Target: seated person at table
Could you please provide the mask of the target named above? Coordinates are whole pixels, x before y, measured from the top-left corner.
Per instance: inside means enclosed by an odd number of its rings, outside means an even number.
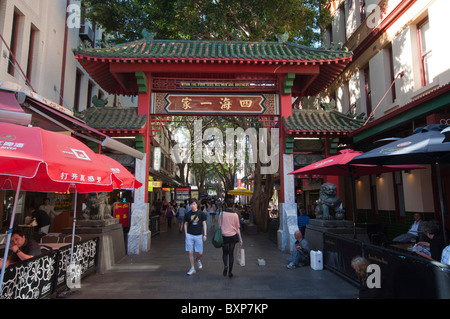
[[[441,261],[441,257],[443,250],[445,247],[444,239],[438,223],[434,221],[428,221],[424,223],[423,230],[425,234],[430,240],[430,242],[422,241],[417,243],[417,247],[418,246],[425,248],[422,252],[421,250],[416,250],[416,253],[423,257],[428,259],[437,261]]]
[[[422,218],[420,213],[415,213],[414,216],[414,222],[411,226],[409,230],[406,234],[402,234],[393,239],[393,242],[406,243],[408,243],[412,241],[410,240],[414,240],[422,234],[423,223]]]
[[[32,258],[41,254],[40,246],[37,242],[32,239],[27,239],[22,231],[17,230],[12,233],[9,250],[10,248],[12,255],[8,257],[7,263],[6,265],[7,267],[12,264]],[[2,267],[2,262],[1,260],[0,265]]]
[[[30,209],[32,217],[36,220],[39,234],[40,233],[44,233],[45,234],[49,233],[49,229],[51,222],[51,220],[48,214],[44,211],[40,209],[32,208]]]

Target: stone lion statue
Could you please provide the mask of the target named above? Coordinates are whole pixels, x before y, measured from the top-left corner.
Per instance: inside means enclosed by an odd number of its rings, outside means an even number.
[[[325,183],[321,185],[320,194],[318,202],[318,205],[315,210],[315,214],[317,219],[331,220],[334,219],[340,220],[344,219],[344,212],[341,208],[341,201],[337,194],[337,188],[335,184],[329,183]]]
[[[90,193],[86,199],[85,202],[86,207],[83,211],[83,218],[86,220],[101,220],[113,218],[112,214],[111,205],[108,204],[108,199],[106,193],[102,192],[97,194],[95,193]]]

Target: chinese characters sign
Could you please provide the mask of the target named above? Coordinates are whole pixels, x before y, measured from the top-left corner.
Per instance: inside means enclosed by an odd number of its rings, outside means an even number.
[[[119,220],[119,222],[122,226],[127,227],[129,226],[130,205],[130,203],[125,203],[115,202],[114,205],[114,217]]]
[[[228,94],[204,94],[152,93],[151,113],[160,114],[217,114],[226,113],[227,115],[236,114],[246,115],[247,114],[264,114],[279,115],[278,99],[276,94],[244,94],[240,95]]]

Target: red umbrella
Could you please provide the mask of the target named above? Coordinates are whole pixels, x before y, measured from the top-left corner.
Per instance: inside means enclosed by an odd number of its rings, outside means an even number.
[[[121,183],[113,174],[108,166],[90,149],[83,143],[68,135],[44,130],[38,127],[28,127],[7,123],[1,123],[0,132],[0,187],[7,189],[13,187],[17,189],[19,178],[22,177],[21,189],[30,191],[65,192],[71,189],[80,192],[91,192],[113,190],[113,182]]]
[[[289,173],[287,174],[297,174],[320,175],[343,176],[350,176],[354,177],[398,171],[425,168],[425,167],[417,165],[349,165],[348,163],[355,157],[364,153],[350,149],[345,149],[340,151],[337,155],[331,156],[322,160],[309,165]]]
[[[351,186],[350,191],[354,230],[354,236],[356,239],[356,227],[353,178],[360,176],[406,170],[425,168],[425,167],[417,165],[352,165],[348,164],[353,158],[364,153],[350,149],[345,149],[340,151],[337,155],[331,156],[322,160],[309,165],[289,173],[288,174],[326,175],[337,176],[349,176],[351,180]]]
[[[141,187],[143,184],[138,181],[125,167],[115,160],[108,156],[101,154],[97,154],[100,158],[111,170],[114,174],[121,182],[119,185],[115,180],[113,183],[114,189],[135,189]]]
[[[121,181],[116,178],[109,167],[101,161],[99,157],[83,143],[67,135],[55,132],[51,132],[37,127],[28,127],[7,123],[1,123],[0,128],[0,188],[5,189],[16,189],[16,196],[6,243],[4,259],[0,280],[0,291],[2,286],[5,268],[16,210],[17,201],[20,190],[48,192],[66,192],[70,190],[82,193],[104,191],[112,191],[114,182],[120,185]]]

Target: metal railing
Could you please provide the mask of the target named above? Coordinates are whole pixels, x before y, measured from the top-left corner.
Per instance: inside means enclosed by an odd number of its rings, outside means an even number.
[[[376,264],[380,267],[381,279],[381,284],[384,292],[386,293],[385,298],[402,298],[445,299],[450,298],[450,266],[435,261],[431,261],[418,256],[414,253],[406,250],[386,247],[375,245],[329,233],[324,233],[323,238],[323,244],[324,266],[344,277],[355,284],[359,284],[359,280],[351,266],[351,260],[356,256],[361,256],[369,260],[370,263]]]
[[[56,250],[49,250],[38,256],[10,266],[6,270],[4,277],[2,289],[0,296],[1,299],[40,299],[49,298],[54,294],[60,291],[67,289],[66,281],[70,260],[70,252],[71,244]],[[99,238],[95,237],[78,242],[74,244],[73,263],[79,267],[80,271],[80,280],[97,269],[98,246]]]

